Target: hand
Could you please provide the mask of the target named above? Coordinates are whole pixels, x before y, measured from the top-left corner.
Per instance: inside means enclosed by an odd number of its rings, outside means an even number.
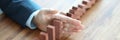
[[[54,19],[58,19],[64,22],[64,26],[63,24],[64,27],[63,30],[66,32],[76,32],[81,30],[82,28],[83,30],[83,26],[80,21],[66,16],[62,14],[60,14],[62,13],[55,10],[47,9],[49,10],[42,10],[35,16],[33,22],[34,20],[34,22],[40,30],[46,31],[46,26],[49,25],[51,20]]]

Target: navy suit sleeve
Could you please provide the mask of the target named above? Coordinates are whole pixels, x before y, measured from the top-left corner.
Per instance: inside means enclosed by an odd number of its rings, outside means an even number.
[[[17,22],[24,27],[27,25],[25,25],[27,20],[32,13],[37,10],[40,9],[40,6],[39,6],[32,1],[30,0],[0,0],[0,7],[4,13],[12,19]]]

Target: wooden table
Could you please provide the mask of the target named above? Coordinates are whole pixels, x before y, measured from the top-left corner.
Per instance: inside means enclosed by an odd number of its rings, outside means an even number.
[[[83,30],[82,31],[70,36],[70,39],[66,39],[69,40],[120,40],[120,0],[101,0],[96,4],[88,11],[87,12],[81,19],[82,23],[83,24],[85,25],[85,29]],[[9,18],[7,16],[1,15],[0,16],[0,40],[32,40],[39,35],[39,31],[38,29],[34,30],[31,30],[27,28],[22,28],[20,25],[13,21]],[[58,5],[60,3],[55,2],[57,3],[55,8],[56,9],[63,11],[63,9],[56,8],[56,7],[60,7]],[[39,4],[43,1],[36,0],[38,3]],[[66,10],[63,12],[67,12],[67,8]],[[46,5],[47,8],[49,5]],[[44,4],[43,7],[45,4],[44,2]],[[56,0],[52,0],[54,1]],[[60,0],[62,1],[64,0]],[[46,2],[47,4],[47,1]],[[61,7],[62,8],[62,5]]]
[[[85,25],[85,29],[83,31],[71,36],[71,38],[73,38],[75,40],[120,40],[120,0],[103,0],[99,1],[96,5],[95,3],[95,6],[88,11],[82,18],[82,20],[81,20],[84,25]]]

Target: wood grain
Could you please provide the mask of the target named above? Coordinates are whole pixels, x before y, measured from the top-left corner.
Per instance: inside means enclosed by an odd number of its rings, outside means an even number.
[[[120,40],[120,0],[101,0],[96,4],[88,11],[87,12],[81,19],[82,23],[83,24],[85,25],[85,29],[82,31],[72,35],[67,39],[65,40]],[[0,40],[32,40],[36,37],[38,36],[40,31],[38,29],[34,30],[31,30],[27,28],[23,28],[18,24],[12,20],[8,17],[4,15],[0,15]],[[56,2],[56,5],[54,2],[54,6],[53,8],[55,7],[57,9],[63,11],[64,8],[67,9],[71,8],[68,6],[66,5],[70,5],[70,3],[68,4],[66,3],[63,8],[61,8],[63,7],[59,5],[62,5],[59,3],[63,2],[64,5],[65,1],[64,3],[63,0],[56,1],[54,0],[52,0]],[[53,6],[49,6],[53,3],[49,4],[47,3],[51,1],[47,1],[43,3],[41,2],[43,1],[38,0],[40,1],[36,1],[40,4],[40,2],[42,6],[43,4],[43,7],[51,7]],[[66,0],[67,3],[68,2],[70,1]],[[69,8],[67,8],[65,7],[69,7]],[[67,12],[67,10],[66,11],[64,12]],[[60,8],[58,7],[62,7]]]
[[[83,24],[84,24],[86,28],[82,31],[76,34],[71,36],[70,38],[74,38],[71,40],[120,40],[120,17],[119,19],[120,15],[120,3],[119,2],[120,0],[101,0],[96,4],[95,5],[95,6],[90,9],[82,18],[82,20],[81,20]]]

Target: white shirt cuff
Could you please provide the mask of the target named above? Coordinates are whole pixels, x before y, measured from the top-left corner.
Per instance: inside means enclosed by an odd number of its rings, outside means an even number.
[[[0,16],[3,12],[0,7]]]
[[[48,8],[44,8],[37,10],[31,14],[27,21],[26,22],[26,26],[30,28],[31,29],[36,29],[37,27],[32,21],[33,17],[37,15],[40,11],[45,10],[54,10],[56,9]]]
[[[26,22],[26,26],[30,28],[31,29],[36,29],[37,28],[33,22],[32,21],[33,17],[38,14],[40,10],[36,10],[36,11],[32,13]]]

